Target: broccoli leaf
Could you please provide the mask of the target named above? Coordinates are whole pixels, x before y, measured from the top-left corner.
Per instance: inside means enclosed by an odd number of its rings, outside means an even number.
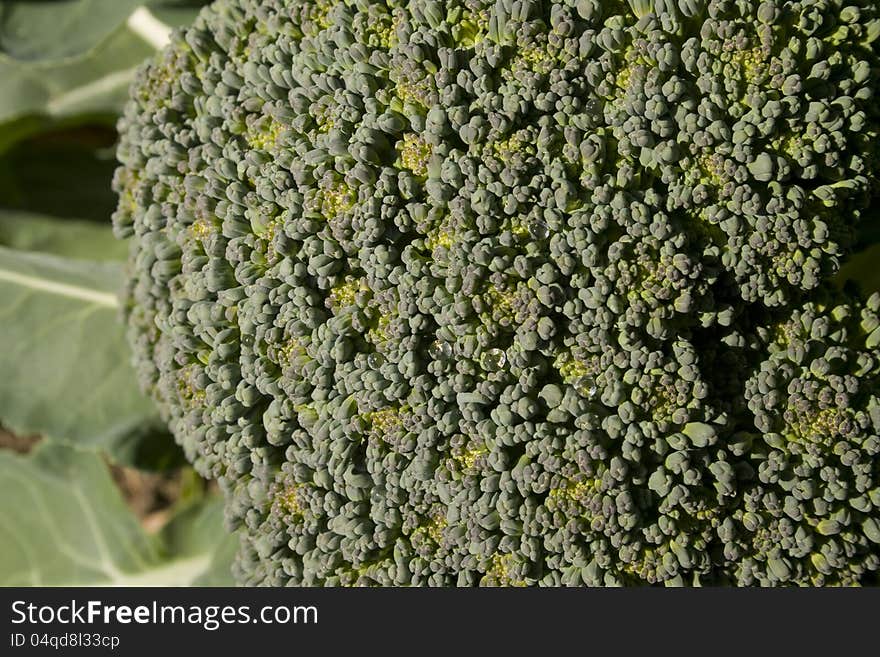
[[[206,557],[210,557],[209,566],[191,580],[190,584],[200,586],[228,586],[233,584],[231,573],[231,565],[238,547],[237,536],[228,533],[222,534],[224,517],[223,506],[219,497],[215,497],[205,502],[191,504],[180,511],[162,530],[160,537],[168,554],[173,554],[176,559],[200,559],[204,562]]]
[[[96,48],[123,24],[142,40],[159,48],[167,39],[169,27],[189,24],[203,5],[208,4],[209,0],[72,0],[6,0],[0,8],[0,56],[21,61],[58,61],[80,56]]]
[[[35,2],[31,0],[6,0],[0,10],[0,52],[10,57],[23,60],[60,59],[74,56],[87,52],[114,30],[141,4],[141,0],[58,0],[51,2]]]
[[[19,252],[0,247],[0,320],[4,324],[0,339],[0,421],[19,434],[40,433],[51,439],[104,449],[114,458],[128,463],[141,448],[137,442],[151,435],[147,430],[155,421],[154,409],[138,389],[118,315],[117,287],[122,277],[120,264],[68,259],[47,254]]]
[[[166,42],[172,27],[190,24],[205,3],[201,0],[155,0],[140,7],[144,3],[127,0],[83,0],[52,2],[31,2],[16,0],[0,6],[0,152],[21,139],[50,127],[102,120],[109,125],[116,119],[128,97],[128,88],[133,80],[137,67]],[[84,20],[88,29],[76,27]]]
[[[180,512],[156,537],[146,534],[125,504],[104,462],[96,454],[58,445],[43,444],[27,457],[0,451],[0,495],[15,504],[5,504],[0,511],[0,552],[4,557],[0,565],[0,585],[84,586],[89,585],[229,585],[231,557],[237,542],[223,527],[221,501],[212,497]]]
[[[0,209],[0,245],[19,250],[38,251],[75,258],[90,259],[101,261],[121,261],[125,259],[127,250],[126,246],[114,238],[109,222],[103,224],[76,219],[59,219],[39,214],[16,212]]]
[[[90,120],[104,116],[112,120],[120,111],[128,96],[127,88],[134,78],[136,68],[155,51],[153,47],[124,29],[118,29],[111,37],[94,50],[85,55],[60,62],[21,62],[0,56],[0,152],[26,135],[39,131],[45,125],[69,120],[73,117],[86,117]]]

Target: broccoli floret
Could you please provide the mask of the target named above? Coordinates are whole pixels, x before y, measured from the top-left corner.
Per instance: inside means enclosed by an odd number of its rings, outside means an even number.
[[[746,383],[745,394],[759,433],[751,438],[749,449],[754,481],[745,489],[741,507],[732,515],[736,528],[728,548],[740,554],[739,581],[764,585],[794,581],[818,585],[858,583],[864,573],[880,567],[880,535],[876,531],[880,510],[877,485],[880,448],[880,353],[877,349],[880,323],[880,294],[874,294],[865,302],[811,302],[796,310],[787,320],[771,328],[767,356]]]
[[[200,473],[218,479],[227,499],[227,516],[243,537],[235,572],[243,584],[408,585],[861,584],[880,571],[880,298],[832,291],[828,283],[856,243],[878,196],[880,10],[872,0],[450,0],[218,0],[140,72],[120,127],[117,234],[132,241],[126,315],[139,376]]]

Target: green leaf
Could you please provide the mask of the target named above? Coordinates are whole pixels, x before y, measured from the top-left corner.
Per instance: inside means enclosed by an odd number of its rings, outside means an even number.
[[[88,259],[102,261],[124,261],[127,253],[127,246],[113,236],[109,220],[102,224],[89,221],[70,219],[63,220],[42,215],[7,211],[0,208],[0,245],[17,250],[36,251],[80,259]]]
[[[144,586],[231,585],[230,564],[237,540],[223,528],[219,499],[213,498],[180,514],[157,536],[147,535],[126,506],[104,463],[98,455],[59,445],[45,444],[26,456],[0,451],[0,494],[6,502],[0,509],[0,586],[78,586],[97,585]]]
[[[127,460],[140,448],[135,441],[144,438],[145,427],[157,425],[152,404],[139,391],[121,324],[116,291],[122,280],[121,264],[67,259],[46,254],[20,252],[0,247],[0,361],[0,421],[18,434],[42,434],[50,439],[103,449],[116,459]]]
[[[102,117],[111,120],[119,114],[128,97],[128,89],[139,66],[156,51],[153,47],[124,28],[120,28],[96,49],[82,56],[61,62],[21,62],[0,56],[0,152],[27,135],[37,132],[46,126],[60,123],[73,117],[86,117],[86,121]]]
[[[196,586],[228,586],[233,584],[231,573],[231,565],[238,548],[238,542],[233,535],[220,536],[218,530],[224,527],[224,514],[222,501],[217,495],[207,501],[191,504],[179,512],[163,529],[160,535],[167,552],[174,555],[179,559],[185,558],[194,559],[210,555],[210,561],[207,568],[189,583]]]
[[[17,2],[0,5],[0,152],[28,136],[52,127],[101,121],[110,125],[116,119],[128,97],[128,89],[139,66],[167,42],[172,28],[190,24],[205,2],[184,0],[154,0],[145,8],[130,0],[63,0],[59,2]],[[87,17],[88,30],[71,32],[64,21],[74,15],[79,19]],[[53,30],[63,32],[58,38],[52,37]],[[51,47],[43,49],[44,41],[51,42]],[[51,30],[44,29],[47,21],[51,23]],[[96,11],[88,13],[93,5]]]
[[[56,59],[68,58],[87,52],[113,31],[141,4],[141,0],[55,0],[51,2],[27,0],[5,0],[0,11],[0,51],[10,57],[23,60]]]

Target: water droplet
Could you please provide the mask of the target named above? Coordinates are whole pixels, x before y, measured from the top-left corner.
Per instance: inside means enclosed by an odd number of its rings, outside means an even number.
[[[501,370],[504,366],[506,362],[506,356],[504,351],[498,348],[494,348],[483,352],[480,358],[481,367],[486,371],[493,372]]]
[[[450,358],[453,352],[452,347],[447,341],[437,339],[431,344],[428,349],[429,356],[433,359],[438,360],[445,360]]]
[[[549,228],[546,222],[542,220],[535,220],[530,222],[528,228],[529,233],[533,239],[540,240],[546,239],[549,234]]]
[[[380,368],[385,361],[384,357],[381,354],[373,352],[375,353],[370,353],[367,357],[367,364],[370,368],[375,369]]]
[[[594,378],[590,376],[582,376],[574,381],[574,387],[578,394],[589,399],[594,399],[598,393],[598,387]]]

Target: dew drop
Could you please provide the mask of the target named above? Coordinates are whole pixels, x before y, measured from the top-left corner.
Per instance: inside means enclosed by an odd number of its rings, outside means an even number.
[[[542,220],[533,220],[528,226],[529,233],[533,239],[540,240],[546,239],[549,234],[549,228],[546,222]]]
[[[506,362],[506,356],[504,351],[498,348],[494,348],[483,352],[480,358],[481,367],[486,371],[493,372],[501,370],[504,366]]]
[[[598,387],[595,380],[590,376],[582,376],[575,380],[574,385],[576,392],[582,396],[593,400],[598,394]]]
[[[452,347],[447,341],[437,339],[428,347],[428,353],[431,358],[435,360],[448,360],[452,355]]]
[[[378,369],[383,365],[385,361],[384,357],[381,354],[373,352],[375,353],[370,353],[367,357],[367,365],[372,369]]]

